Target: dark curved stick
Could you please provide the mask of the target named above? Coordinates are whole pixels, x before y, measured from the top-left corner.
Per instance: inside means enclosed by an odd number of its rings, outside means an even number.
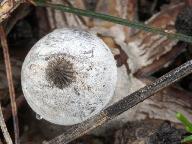
[[[103,124],[112,119],[131,108],[139,103],[140,103],[154,94],[166,87],[186,76],[192,72],[192,60],[191,60],[173,70],[159,78],[150,84],[127,96],[121,100],[112,105],[105,109],[99,114],[93,117],[88,120],[76,125],[71,127],[68,131],[65,132],[61,135],[47,142],[44,142],[44,144],[66,144],[79,137],[87,133],[93,129]]]

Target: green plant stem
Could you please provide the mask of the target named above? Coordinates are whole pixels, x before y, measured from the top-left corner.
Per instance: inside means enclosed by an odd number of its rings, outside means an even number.
[[[122,25],[128,26],[135,29],[139,29],[144,31],[149,32],[156,34],[163,35],[161,36],[166,36],[167,38],[172,39],[179,40],[187,42],[192,43],[192,37],[183,34],[177,33],[170,33],[166,32],[162,29],[150,26],[142,23],[129,21],[130,20],[119,18],[120,17],[116,17],[109,15],[100,13],[87,10],[77,9],[79,8],[70,7],[59,4],[54,4],[45,2],[40,0],[37,0],[33,2],[35,2],[36,6],[43,7],[49,7],[55,9],[60,10],[64,12],[67,12],[82,16],[93,17],[91,18],[96,18],[108,21]]]
[[[192,135],[185,137],[182,141],[182,143],[192,142]]]
[[[192,123],[181,113],[177,112],[176,115],[177,119],[180,120],[185,127],[188,132],[192,133]]]

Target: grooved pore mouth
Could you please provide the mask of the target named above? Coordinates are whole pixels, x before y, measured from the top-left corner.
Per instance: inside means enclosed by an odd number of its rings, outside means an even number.
[[[48,64],[45,71],[46,75],[46,80],[52,85],[50,86],[56,87],[60,89],[66,88],[66,87],[70,86],[71,83],[75,81],[76,77],[75,76],[75,70],[74,72],[73,64],[69,61],[68,61],[63,57],[65,56],[54,56],[50,58],[49,57]]]

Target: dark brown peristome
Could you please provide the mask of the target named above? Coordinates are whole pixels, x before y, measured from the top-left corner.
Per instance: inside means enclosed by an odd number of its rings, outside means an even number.
[[[69,61],[66,60],[63,56],[59,56],[55,57],[54,56],[48,60],[48,65],[45,71],[46,75],[46,80],[52,85],[50,86],[56,87],[60,89],[62,89],[69,86],[75,79],[75,73],[73,68],[73,64]]]

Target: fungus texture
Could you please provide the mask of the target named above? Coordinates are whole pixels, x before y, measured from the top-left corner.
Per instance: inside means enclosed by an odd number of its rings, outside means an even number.
[[[65,125],[71,125],[80,123],[97,114],[106,106],[113,96],[115,88],[117,76],[117,70],[114,58],[110,50],[103,41],[93,34],[82,30],[64,28],[66,29],[58,29],[47,35],[37,42],[30,51],[26,57],[22,67],[21,79],[23,92],[28,103],[33,110],[44,119],[56,124]]]

